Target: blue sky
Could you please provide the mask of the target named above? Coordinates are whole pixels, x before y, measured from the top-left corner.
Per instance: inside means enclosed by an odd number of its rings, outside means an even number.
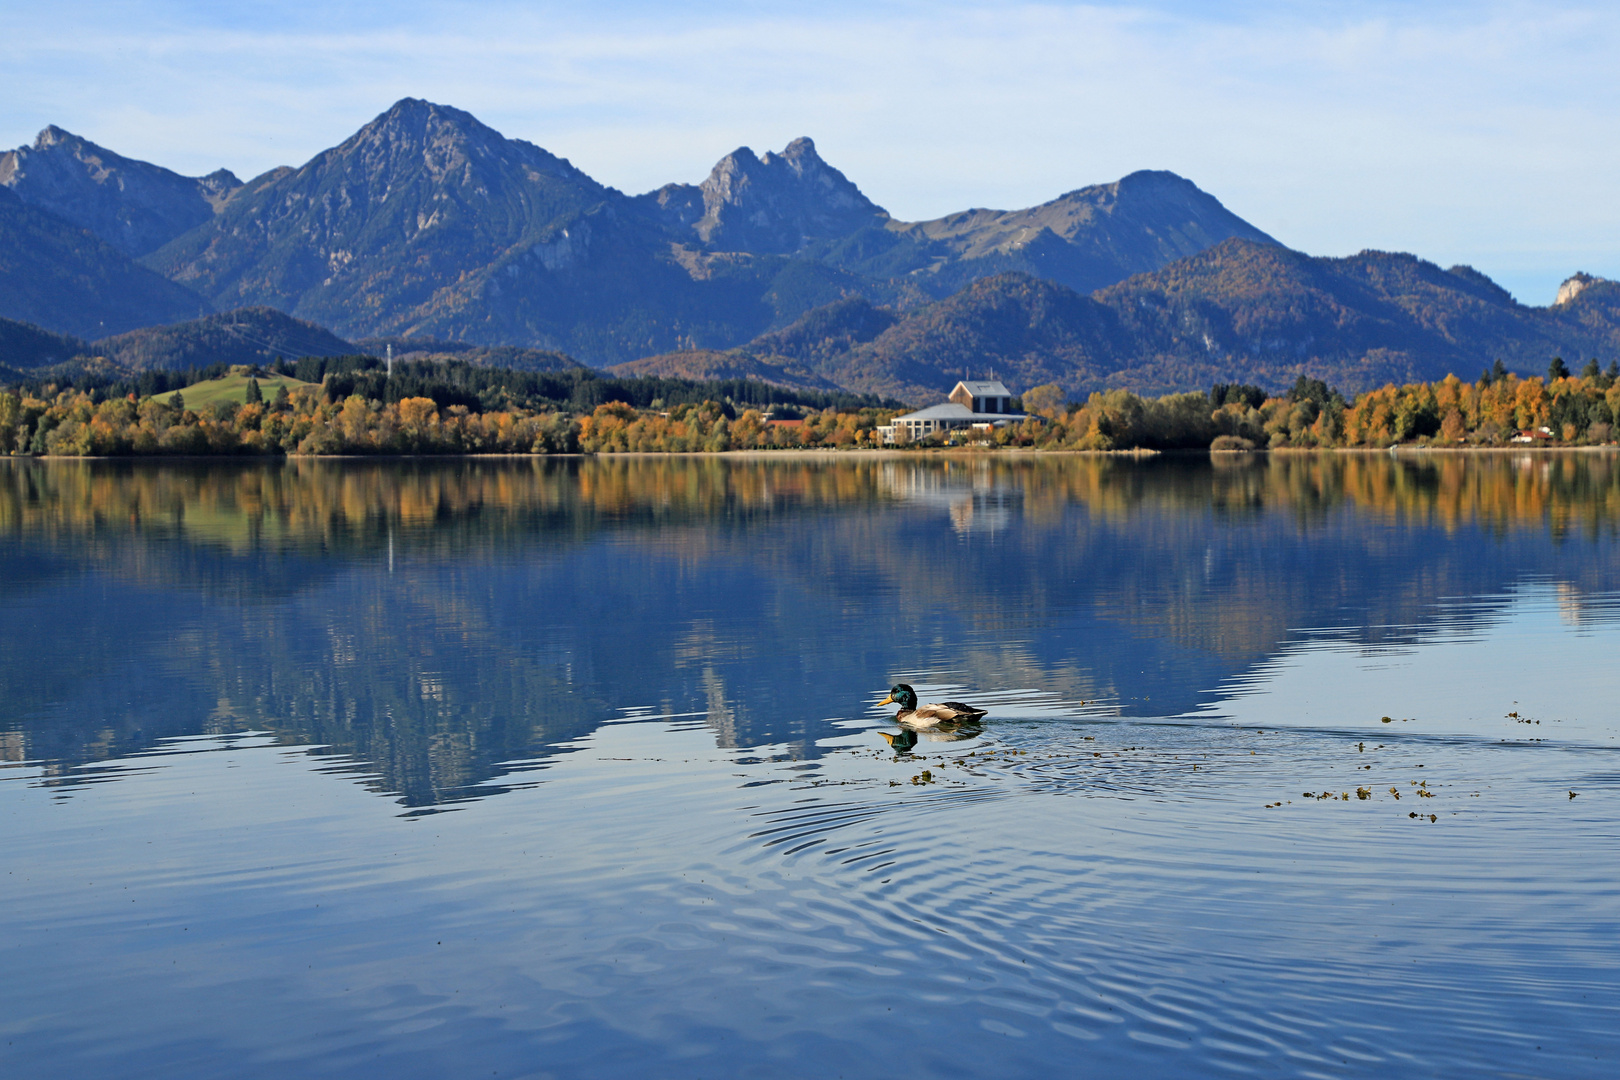
[[[1341,2],[1326,0],[1137,4],[927,2],[711,3],[320,2],[240,3],[8,0],[7,94],[0,104],[0,145],[22,145],[52,122],[121,152],[193,174],[224,165],[245,178],[277,164],[301,164],[407,94],[466,108],[507,135],[532,140],[626,192],[702,178],[717,158],[739,145],[776,150],[801,133],[895,217],[919,220],[974,206],[1019,207],[1144,167],[1176,170],[1291,247],[1328,256],[1381,247],[1479,267],[1529,303],[1548,303],[1559,281],[1577,269],[1620,278],[1620,8],[1593,4]]]

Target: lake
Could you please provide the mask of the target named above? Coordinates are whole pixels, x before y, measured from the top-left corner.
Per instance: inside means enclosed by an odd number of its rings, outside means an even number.
[[[1617,1076],[1620,1058],[1620,456],[1530,451],[1504,454],[658,458],[133,463],[0,459],[0,1073],[8,1077],[800,1077]],[[981,728],[923,734],[908,754],[891,748],[893,683],[989,709]]]

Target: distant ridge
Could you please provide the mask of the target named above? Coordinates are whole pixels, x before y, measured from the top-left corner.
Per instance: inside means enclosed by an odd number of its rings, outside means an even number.
[[[41,131],[33,145],[0,154],[0,184],[11,189],[22,201],[88,230],[132,258],[150,252],[211,218],[217,207],[242,185],[233,174],[223,168],[202,178],[185,177],[161,167],[121,156],[53,125]]]
[[[553,372],[589,369],[568,355],[555,351],[503,346],[485,346],[462,342],[450,342],[412,338],[369,338],[354,343],[359,351],[381,358],[391,346],[396,360],[459,360],[478,365],[530,372]]]
[[[146,328],[104,338],[94,343],[96,353],[119,365],[134,370],[182,370],[215,364],[264,364],[279,358],[330,357],[356,353],[359,349],[320,326],[293,318],[266,306],[240,309],[170,325]]]
[[[88,338],[195,316],[213,306],[197,294],[136,263],[90,231],[23,202],[11,189],[0,186],[0,317],[29,322],[52,331]]]
[[[89,344],[76,337],[54,333],[28,323],[0,318],[0,368],[18,371],[63,363],[75,357],[88,354],[90,350]],[[7,447],[0,447],[0,451],[9,451]]]
[[[976,210],[904,228],[949,248],[963,267],[974,267],[976,262],[1029,272],[1087,294],[1138,273],[1149,272],[1233,238],[1276,244],[1275,239],[1236,216],[1190,181],[1166,171],[1137,171],[1113,183],[1082,188],[1035,207],[1011,212]]]
[[[1016,392],[1053,382],[1075,397],[1116,386],[1153,394],[1206,388],[1216,382],[1249,382],[1280,390],[1306,374],[1353,393],[1388,383],[1437,380],[1454,373],[1470,379],[1498,359],[1523,374],[1544,374],[1553,355],[1575,361],[1620,359],[1620,284],[1592,278],[1555,308],[1527,308],[1471,267],[1444,268],[1409,255],[1369,251],[1344,259],[1315,258],[1272,244],[1233,238],[1213,248],[1087,296],[1056,283],[1015,272],[980,280],[940,302],[900,315],[880,333],[862,340],[846,331],[837,305],[811,312],[801,321],[812,333],[765,335],[738,351],[766,359],[787,353],[809,370],[850,390],[891,395],[920,404],[938,399],[965,367],[978,371],[993,367]]]
[[[773,363],[742,351],[693,350],[660,355],[613,366],[607,370],[614,375],[626,377],[655,376],[707,381],[747,379],[795,390],[837,391],[845,388],[798,365]]]

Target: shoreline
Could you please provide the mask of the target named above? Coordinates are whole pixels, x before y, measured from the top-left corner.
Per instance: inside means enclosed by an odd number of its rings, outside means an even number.
[[[1341,454],[1401,456],[1411,454],[1468,455],[1595,453],[1620,453],[1620,443],[1583,446],[1428,446],[1403,443],[1388,447],[1285,447],[1247,450],[1171,449],[1078,450],[1025,447],[943,447],[914,450],[887,448],[797,448],[714,451],[637,451],[536,454],[528,453],[337,454],[309,455],[283,454],[203,454],[181,455],[148,454],[71,456],[61,455],[3,454],[0,460],[51,462],[232,462],[249,463],[315,461],[520,460],[555,460],[675,458],[747,460],[801,459],[822,460],[849,459],[882,460],[959,457],[1071,457],[1132,458],[1207,456],[1213,460],[1236,461],[1275,454],[1292,456]]]

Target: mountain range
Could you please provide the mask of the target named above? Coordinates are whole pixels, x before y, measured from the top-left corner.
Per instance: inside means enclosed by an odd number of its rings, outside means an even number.
[[[1247,382],[1281,390],[1305,374],[1354,393],[1391,382],[1438,380],[1454,372],[1470,378],[1499,358],[1511,369],[1541,374],[1552,356],[1620,358],[1620,284],[1580,274],[1565,285],[1563,301],[1548,308],[1528,308],[1468,266],[1443,269],[1410,255],[1368,251],[1349,258],[1314,258],[1273,244],[1232,238],[1199,254],[1086,295],[1054,282],[1016,271],[981,279],[943,300],[899,314],[854,296],[808,312],[793,324],[733,350],[674,352],[614,366],[614,373],[698,377],[724,370],[793,386],[832,385],[927,404],[965,374],[995,374],[1017,389],[1055,383],[1074,397],[1117,386],[1154,394],[1206,388],[1216,382]]]
[[[225,169],[194,178],[116,154],[54,126],[0,160],[0,315],[96,342],[95,348],[147,366],[240,340],[239,328],[282,312],[312,329],[280,332],[279,345],[304,335],[328,348],[386,342],[432,355],[453,349],[530,350],[511,357],[540,366],[577,361],[618,370],[760,378],[808,388],[841,387],[931,401],[964,370],[993,370],[1017,385],[1055,382],[1074,393],[1118,384],[1146,391],[1196,388],[1213,381],[1288,382],[1302,372],[1354,389],[1381,381],[1471,370],[1498,357],[1525,370],[1543,370],[1550,354],[1608,356],[1620,350],[1620,311],[1609,283],[1583,277],[1551,308],[1525,308],[1478,272],[1381,252],[1325,260],[1289,250],[1181,176],[1145,170],[1019,211],[974,209],[925,222],[896,221],[802,138],[761,156],[743,147],[723,157],[701,184],[672,183],[642,195],[621,194],[535,144],[505,137],[459,109],[408,98],[302,166],[277,168],[243,183]],[[178,337],[146,334],[141,347],[112,340],[128,330],[202,318]]]

